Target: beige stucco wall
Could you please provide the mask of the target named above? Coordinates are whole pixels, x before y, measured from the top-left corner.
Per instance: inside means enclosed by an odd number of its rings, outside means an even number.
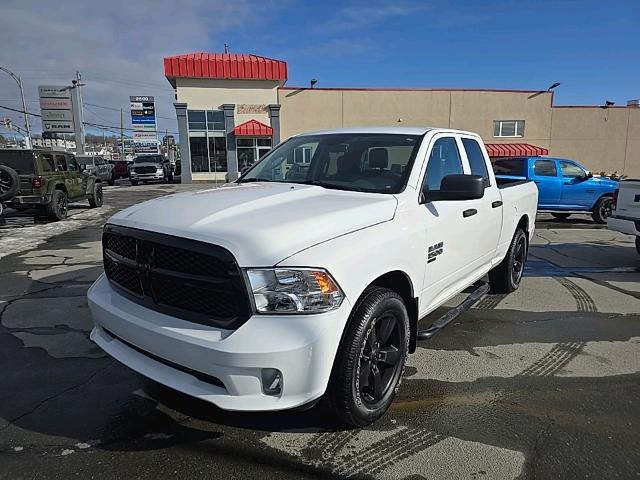
[[[231,104],[266,105],[278,103],[278,81],[243,80],[186,79],[177,78],[176,82],[177,92],[177,101],[187,103],[189,109],[218,109],[223,104]],[[240,114],[236,112],[235,119],[236,125],[251,119],[255,119],[269,125],[269,117],[266,109],[263,113]]]
[[[282,106],[282,128],[283,138],[309,130],[357,126],[388,125],[412,125],[459,128],[479,132],[486,141],[529,141],[539,146],[547,148],[549,143],[551,94],[546,92],[542,94],[527,92],[450,91],[430,90],[364,90],[280,89],[279,100]],[[493,139],[493,120],[525,120],[525,136],[517,139]]]
[[[345,127],[381,125],[415,125],[457,128],[477,132],[489,143],[528,143],[549,149],[550,155],[575,159],[583,163],[594,172],[602,171],[640,177],[640,108],[551,107],[551,92],[458,90],[394,90],[279,88],[276,81],[233,80],[177,79],[177,101],[187,103],[189,109],[214,109],[225,103],[257,105],[281,104],[281,136],[283,140],[293,135],[307,131]],[[493,138],[493,120],[525,120],[525,136],[516,138]],[[243,114],[236,113],[236,125],[254,118],[266,124],[270,123],[267,112]]]
[[[640,110],[632,108],[568,107],[554,107],[553,112],[553,122],[550,155],[577,159],[596,172],[604,171],[610,173],[616,171],[621,174],[640,176]]]

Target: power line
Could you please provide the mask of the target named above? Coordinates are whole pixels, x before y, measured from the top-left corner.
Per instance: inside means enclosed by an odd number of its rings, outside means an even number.
[[[26,111],[9,107],[0,104],[0,108],[19,113],[25,114],[36,117],[41,118],[41,115]],[[103,128],[107,128],[120,129],[120,126],[111,125],[97,124],[95,123],[83,122],[83,124],[91,126]],[[124,130],[133,131],[137,130],[132,128],[123,127]],[[167,132],[175,135],[179,135],[178,132],[169,131]]]
[[[89,105],[95,107],[113,111],[120,112],[120,108],[108,107],[106,106],[89,103],[84,103],[85,106]],[[166,117],[157,115],[154,117],[158,118],[168,120],[176,121],[176,118]]]

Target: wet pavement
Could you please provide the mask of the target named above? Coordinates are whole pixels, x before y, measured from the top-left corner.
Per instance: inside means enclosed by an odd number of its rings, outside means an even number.
[[[225,412],[143,378],[107,356],[87,339],[92,325],[84,296],[90,284],[101,273],[100,229],[108,215],[135,202],[184,189],[176,184],[105,188],[106,206],[96,210],[74,207],[70,221],[59,223],[30,223],[28,214],[14,215],[0,229],[0,477],[5,478],[310,478],[342,477],[403,479],[440,478],[490,479],[499,478],[638,478],[640,471],[640,261],[631,238],[594,226],[585,215],[559,222],[546,215],[540,215],[523,285],[512,296],[488,295],[434,339],[420,343],[417,353],[410,357],[403,384],[389,412],[377,423],[364,429],[338,430],[321,407],[308,412],[245,414]]]

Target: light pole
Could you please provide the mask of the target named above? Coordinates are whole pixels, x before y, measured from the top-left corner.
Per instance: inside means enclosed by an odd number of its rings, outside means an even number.
[[[4,67],[0,66],[0,70],[1,70],[8,74],[18,84],[20,91],[23,110],[26,131],[27,133],[27,148],[32,148],[32,141],[31,132],[26,105],[23,88],[22,82],[20,77],[15,75],[12,71]]]

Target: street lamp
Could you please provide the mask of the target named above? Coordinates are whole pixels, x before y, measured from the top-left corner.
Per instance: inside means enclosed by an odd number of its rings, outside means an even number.
[[[556,88],[562,84],[560,82],[556,82],[549,86],[547,90],[548,91],[550,91]]]
[[[27,148],[32,148],[32,141],[31,132],[26,105],[23,88],[22,82],[20,77],[15,75],[12,71],[4,67],[0,66],[0,70],[4,71],[6,73],[18,84],[20,91],[22,103],[25,125],[26,130],[27,134]]]

